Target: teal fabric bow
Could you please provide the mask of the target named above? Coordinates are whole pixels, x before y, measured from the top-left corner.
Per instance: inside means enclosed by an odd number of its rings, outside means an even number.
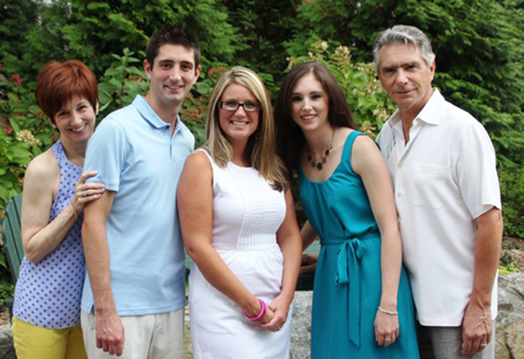
[[[349,339],[360,349],[361,302],[360,261],[365,252],[365,247],[362,241],[356,237],[343,242],[339,248],[337,256],[337,272],[335,278],[337,285],[348,285],[349,296],[348,294],[349,305],[348,307]]]

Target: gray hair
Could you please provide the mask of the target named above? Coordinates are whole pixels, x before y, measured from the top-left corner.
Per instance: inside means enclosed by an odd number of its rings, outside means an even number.
[[[418,47],[421,51],[421,55],[428,67],[430,67],[434,61],[436,56],[433,51],[430,41],[426,35],[419,29],[413,26],[403,25],[396,25],[382,32],[381,32],[375,41],[373,51],[375,68],[378,74],[380,68],[379,57],[379,52],[382,47],[388,45],[395,43],[402,43],[406,45],[412,45]]]

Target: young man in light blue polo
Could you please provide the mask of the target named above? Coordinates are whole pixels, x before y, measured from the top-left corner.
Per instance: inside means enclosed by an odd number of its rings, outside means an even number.
[[[137,96],[132,104],[107,116],[98,127],[88,146],[84,168],[99,172],[92,180],[104,183],[106,191],[100,199],[85,207],[82,232],[88,275],[85,283],[82,301],[82,325],[87,353],[90,358],[109,358],[114,355],[130,358],[156,359],[165,358],[184,358],[183,319],[185,300],[184,251],[176,213],[176,189],[185,159],[194,149],[194,137],[180,120],[179,111],[184,100],[200,73],[200,49],[195,37],[183,26],[166,26],[151,37],[148,43],[144,68],[150,82],[150,90],[145,97]]]

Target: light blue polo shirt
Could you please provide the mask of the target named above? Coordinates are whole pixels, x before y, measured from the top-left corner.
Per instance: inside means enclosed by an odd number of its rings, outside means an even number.
[[[185,304],[185,273],[183,244],[179,226],[176,205],[176,194],[178,182],[186,158],[194,148],[194,137],[178,117],[174,133],[171,138],[171,126],[160,119],[142,96],[137,96],[132,104],[107,116],[97,128],[87,147],[84,171],[97,170],[98,174],[88,180],[104,183],[106,190],[115,191],[114,202],[107,221],[107,234],[109,247],[111,284],[118,315],[143,315],[168,312],[182,308]],[[89,277],[86,275],[81,308],[88,313],[92,311],[94,303]]]

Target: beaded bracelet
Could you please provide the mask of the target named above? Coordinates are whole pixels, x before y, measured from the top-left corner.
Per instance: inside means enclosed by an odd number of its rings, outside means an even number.
[[[378,310],[383,313],[389,315],[395,316],[398,315],[398,311],[389,311],[384,309],[379,306],[378,305]]]
[[[253,317],[249,317],[245,311],[242,312],[243,316],[247,319],[254,322],[258,321],[264,317],[266,313],[267,308],[265,302],[262,300],[257,298],[261,305],[261,309],[259,314],[257,316]]]

